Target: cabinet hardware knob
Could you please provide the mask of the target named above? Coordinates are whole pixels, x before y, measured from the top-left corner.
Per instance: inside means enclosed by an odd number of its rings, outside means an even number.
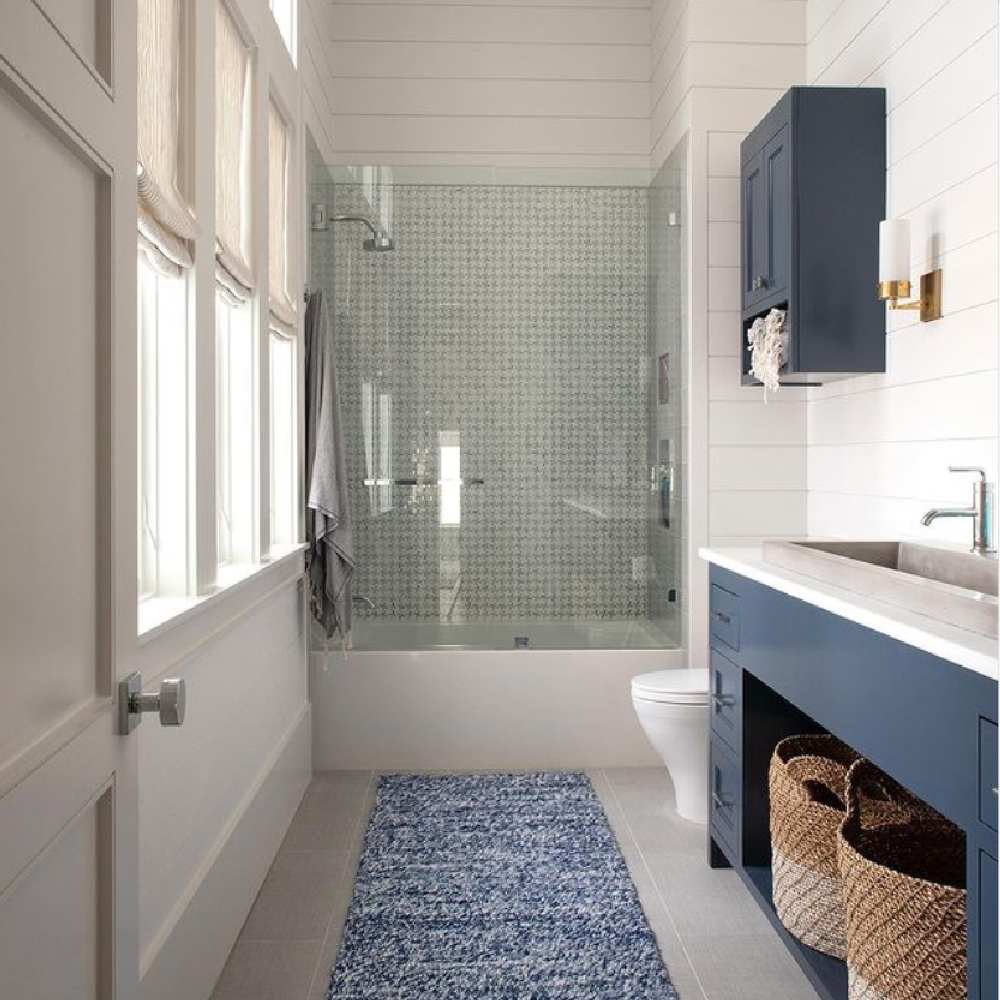
[[[712,614],[712,618],[717,621],[724,624],[729,624],[731,620],[730,616],[725,614],[720,611],[713,611]]]
[[[712,694],[712,700],[718,708],[733,707],[735,704],[735,697],[730,695],[720,694]]]
[[[713,791],[712,796],[714,805],[719,809],[730,808],[730,803],[717,793]]]
[[[753,279],[751,287],[753,291],[758,291],[767,287],[767,279],[763,276],[757,276]]]

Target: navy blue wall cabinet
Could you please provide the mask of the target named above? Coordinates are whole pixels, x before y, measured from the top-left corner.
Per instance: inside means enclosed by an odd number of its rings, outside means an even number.
[[[790,333],[789,356],[780,378],[783,384],[813,384],[885,369],[885,305],[877,299],[878,265],[878,224],[885,216],[886,134],[884,89],[796,87],[789,90],[744,141],[741,148],[742,197],[741,208],[742,353],[744,384],[753,384],[745,334],[755,319],[775,308],[786,310]]]
[[[711,570],[711,631],[712,695],[709,855],[711,865],[734,867],[824,1000],[846,1000],[848,992],[846,965],[803,945],[786,932],[773,910],[767,774],[770,757],[779,739],[800,733],[831,732],[848,743],[960,826],[966,832],[969,900],[969,1000],[997,999],[997,682],[714,565]]]

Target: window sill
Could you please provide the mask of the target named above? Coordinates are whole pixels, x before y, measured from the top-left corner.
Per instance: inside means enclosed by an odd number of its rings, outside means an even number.
[[[220,568],[216,585],[212,590],[195,597],[157,597],[140,602],[138,606],[138,642],[140,646],[153,640],[173,628],[216,606],[228,596],[237,594],[254,582],[265,581],[268,576],[278,576],[288,571],[296,560],[300,560],[307,547],[304,543],[290,545],[274,546],[268,561],[257,564],[231,564]]]

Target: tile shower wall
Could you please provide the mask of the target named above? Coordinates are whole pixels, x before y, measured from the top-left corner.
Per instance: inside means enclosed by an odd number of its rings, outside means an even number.
[[[629,188],[394,185],[391,226],[397,249],[390,253],[364,252],[362,226],[343,222],[314,237],[313,277],[333,304],[341,397],[348,442],[350,491],[359,561],[354,593],[372,598],[377,618],[461,620],[542,618],[641,619],[647,617],[647,404],[646,190]],[[339,214],[362,210],[356,185],[329,185],[312,191]],[[464,486],[447,483],[457,456]],[[403,478],[418,485],[390,485]]]

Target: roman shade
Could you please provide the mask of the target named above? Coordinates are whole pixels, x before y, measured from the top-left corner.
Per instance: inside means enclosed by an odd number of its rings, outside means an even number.
[[[179,186],[179,159],[183,148],[180,79],[182,60],[182,21],[181,0],[139,0],[137,7],[138,68],[137,74],[138,222],[142,252],[162,270],[187,268],[193,263],[188,242],[197,235],[194,213]]]
[[[248,299],[253,288],[253,275],[249,249],[251,234],[250,197],[250,133],[248,112],[250,104],[250,53],[230,13],[221,0],[217,0],[215,57],[216,81],[216,236],[217,280],[226,291],[237,298]]]
[[[269,233],[269,298],[272,329],[286,335],[293,335],[296,327],[296,297],[293,291],[295,234],[293,224],[297,195],[292,164],[291,132],[272,99],[269,103],[268,130],[269,174],[268,189]]]

